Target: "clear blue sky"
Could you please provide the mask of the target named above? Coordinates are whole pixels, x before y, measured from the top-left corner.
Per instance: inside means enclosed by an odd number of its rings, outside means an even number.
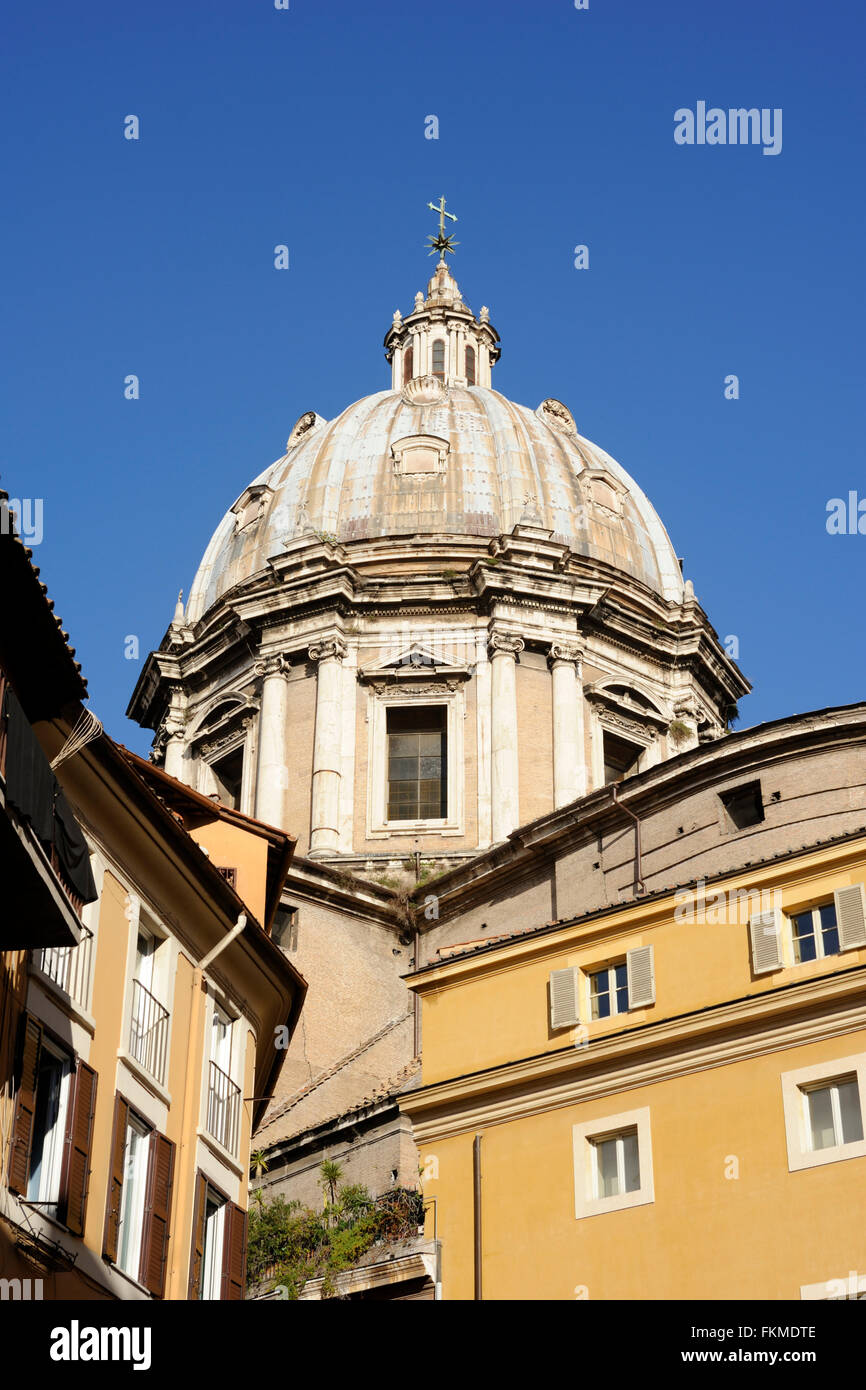
[[[471,305],[488,304],[504,346],[493,384],[530,407],[551,395],[569,403],[581,431],[612,453],[649,493],[719,634],[739,636],[741,664],[756,690],[741,706],[741,725],[866,697],[862,611],[866,536],[826,534],[827,499],[866,489],[863,439],[864,9],[848,0],[594,1],[582,12],[569,0],[445,0],[425,6],[400,0],[293,0],[287,12],[267,0],[168,0],[132,5],[46,1],[7,8],[2,62],[6,213],[1,227],[7,350],[2,483],[12,495],[44,498],[44,538],[35,556],[89,678],[92,705],[112,734],[143,752],[150,742],[123,714],[141,663],[124,660],[124,637],[137,634],[143,655],[158,643],[219,519],[248,482],[283,451],[289,428],[305,409],[331,417],[352,401],[389,384],[381,343],[395,307],[407,312],[431,269],[422,244],[433,220],[424,205],[443,191],[460,218],[455,272]],[[674,145],[674,110],[697,104],[783,109],[783,152],[765,157],[759,147]],[[290,246],[291,270],[273,269],[274,244]],[[573,269],[574,245],[590,247],[590,270]],[[140,116],[140,140],[123,139],[125,115]],[[124,400],[126,374],[140,376],[141,399]],[[740,400],[724,400],[727,374],[740,377]],[[439,141],[423,138],[426,115],[439,116]]]

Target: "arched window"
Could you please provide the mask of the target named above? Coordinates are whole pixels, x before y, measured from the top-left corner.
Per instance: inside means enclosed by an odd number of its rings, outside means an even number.
[[[444,380],[445,372],[445,342],[441,339],[436,339],[432,345],[432,373],[435,377]]]
[[[476,383],[476,355],[474,347],[467,346],[465,352],[465,373],[467,384],[473,387]]]
[[[413,346],[411,343],[405,351],[403,361],[403,384],[409,383],[413,376]]]

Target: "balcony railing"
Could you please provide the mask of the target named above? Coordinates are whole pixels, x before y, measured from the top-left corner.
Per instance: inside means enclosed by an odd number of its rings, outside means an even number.
[[[132,1014],[130,1026],[130,1055],[160,1083],[164,1084],[169,1012],[138,980],[133,980]]]
[[[237,1153],[239,1111],[240,1107],[240,1089],[214,1062],[210,1062],[207,1116],[207,1131],[231,1154]]]
[[[68,995],[71,1000],[82,1008],[86,1008],[91,969],[93,933],[83,926],[81,941],[77,946],[44,948],[33,952],[33,963],[47,978]]]

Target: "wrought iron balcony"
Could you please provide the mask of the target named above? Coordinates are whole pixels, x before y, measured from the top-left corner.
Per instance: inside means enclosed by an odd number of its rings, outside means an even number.
[[[207,1118],[207,1130],[229,1153],[236,1154],[237,1150],[240,1101],[240,1089],[218,1065],[211,1061],[209,1075]]]
[[[33,952],[33,963],[47,978],[68,995],[71,1000],[82,1008],[86,1007],[91,970],[93,934],[86,927],[82,927],[82,936],[79,945],[70,947],[51,947]]]
[[[131,1056],[160,1083],[164,1084],[167,1047],[169,1012],[138,980],[133,980],[132,1014],[130,1024],[130,1038],[129,1047]]]

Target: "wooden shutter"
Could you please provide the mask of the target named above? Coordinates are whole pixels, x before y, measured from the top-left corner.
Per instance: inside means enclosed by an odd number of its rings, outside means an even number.
[[[774,911],[766,911],[751,917],[749,923],[753,971],[756,975],[770,972],[780,969],[782,965],[780,921],[779,914]]]
[[[226,1207],[223,1243],[223,1267],[221,1291],[221,1300],[243,1300],[246,1270],[247,1221],[247,1213],[241,1208],[232,1203],[227,1203]]]
[[[164,1297],[175,1157],[175,1144],[157,1131],[151,1137],[147,1193],[140,1280],[153,1295],[160,1298]]]
[[[97,1073],[87,1064],[79,1060],[75,1078],[73,1102],[69,1109],[63,1179],[61,1189],[61,1209],[65,1214],[65,1222],[72,1233],[83,1235],[90,1174],[90,1160],[97,1088]]]
[[[834,895],[840,950],[848,950],[866,945],[866,913],[864,909],[863,885],[859,883],[836,891]]]
[[[628,950],[626,959],[627,965],[628,999],[630,1009],[651,1005],[655,1002],[654,961],[653,945]]]
[[[576,1025],[579,1021],[579,989],[578,970],[574,967],[550,972],[549,980],[550,1028],[554,1030]]]
[[[22,1014],[21,1032],[21,1078],[18,1082],[18,1098],[15,1107],[15,1120],[8,1172],[8,1186],[22,1198],[26,1193],[26,1185],[31,1174],[31,1152],[33,1145],[33,1117],[36,1111],[36,1079],[39,1075],[39,1055],[42,1050],[42,1024],[28,1013]]]
[[[28,1014],[22,1016],[21,1067],[10,1156],[8,1185],[12,1191],[22,1196],[26,1194],[30,1166],[36,1101],[36,1091],[43,1030],[38,1021]]]
[[[119,1228],[123,1183],[124,1157],[129,1108],[128,1103],[117,1093],[115,1102],[114,1125],[111,1150],[111,1166],[109,1180],[105,1229],[103,1248],[103,1255],[112,1261],[117,1261]]]
[[[207,1181],[199,1171],[196,1176],[193,1218],[193,1227],[188,1298],[192,1300],[199,1300],[204,1241],[204,1230],[206,1207]]]

